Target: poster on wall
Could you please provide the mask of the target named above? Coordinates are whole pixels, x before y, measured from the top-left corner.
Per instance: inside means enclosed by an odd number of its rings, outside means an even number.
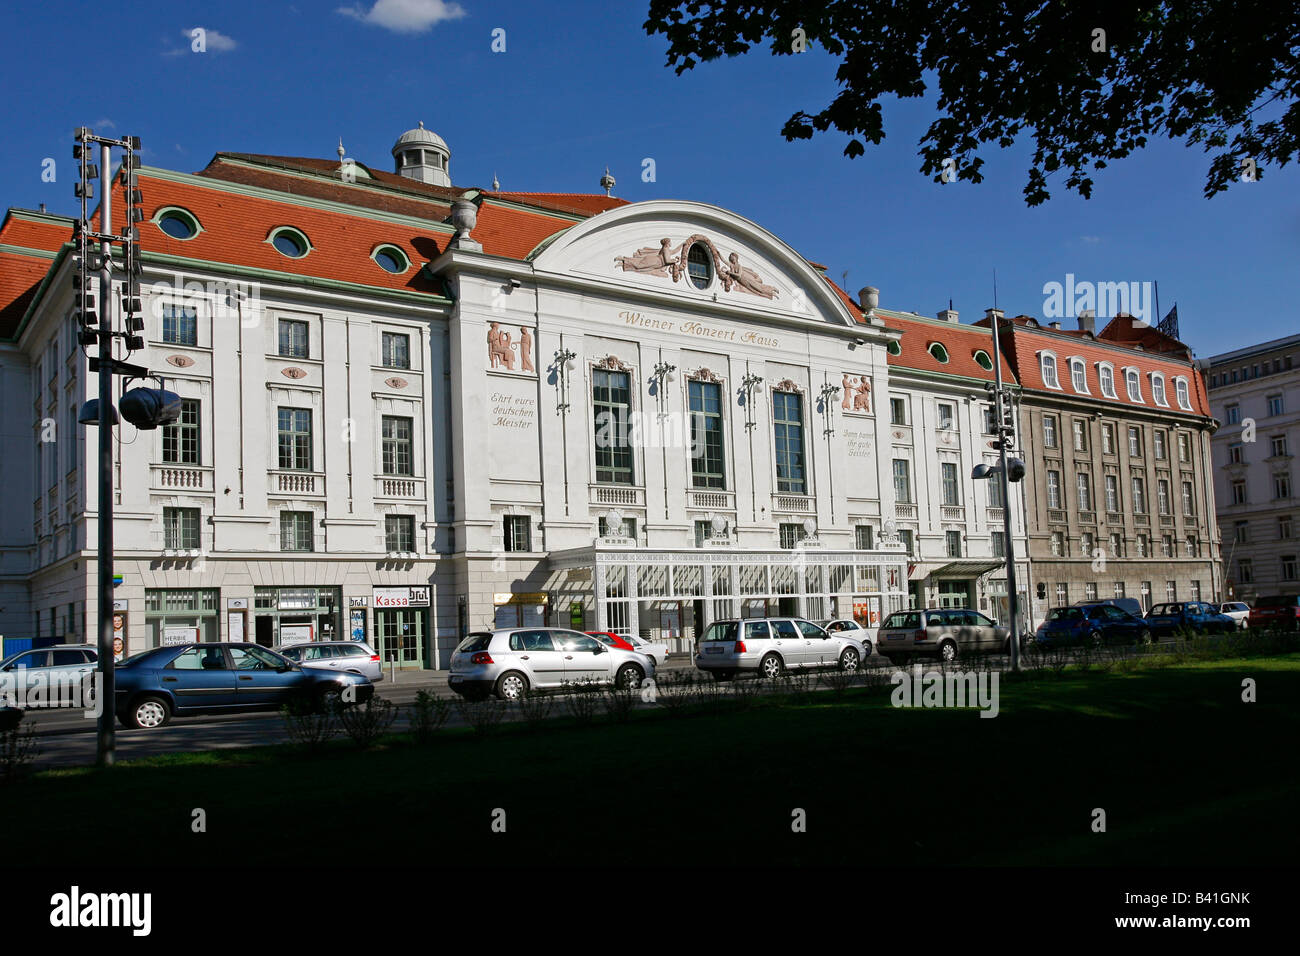
[[[228,611],[228,625],[227,630],[228,636],[228,640],[232,642],[241,642],[245,641],[245,616],[243,611],[236,610],[234,611]]]
[[[351,612],[351,640],[362,643],[365,639],[365,617],[366,613],[364,607],[354,607]]]
[[[113,613],[113,641],[114,661],[121,661],[125,655],[126,621],[126,613]]]
[[[301,623],[299,624],[281,624],[279,630],[279,640],[282,645],[310,642],[314,639],[313,625],[309,623]]]
[[[681,637],[681,630],[680,609],[674,608],[661,610],[660,616],[661,640],[677,639]]]
[[[168,646],[200,641],[199,628],[195,626],[188,626],[171,625],[163,627],[162,644]]]

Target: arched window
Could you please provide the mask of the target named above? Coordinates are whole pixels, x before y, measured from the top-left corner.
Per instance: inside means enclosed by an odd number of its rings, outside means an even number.
[[[1057,389],[1061,388],[1058,377],[1056,356],[1049,352],[1044,352],[1040,354],[1041,375],[1045,385],[1050,388]]]
[[[1168,407],[1165,388],[1165,382],[1163,374],[1159,373],[1151,373],[1151,379],[1154,403],[1163,407]]]
[[[1141,393],[1140,380],[1140,376],[1138,370],[1134,368],[1127,368],[1125,371],[1126,387],[1128,398],[1135,402],[1144,403]]]
[[[1098,364],[1098,374],[1102,396],[1117,400],[1117,394],[1115,389],[1114,370],[1112,364],[1103,362]]]
[[[1184,377],[1175,377],[1176,399],[1179,407],[1185,410],[1191,410],[1188,380]]]
[[[987,371],[993,371],[993,363],[988,353],[982,350],[976,350],[973,354],[975,361],[983,368]]]
[[[1086,381],[1086,369],[1085,364],[1082,358],[1072,357],[1069,361],[1071,376],[1072,386],[1075,392],[1081,394],[1090,394]]]
[[[898,340],[891,340],[887,346],[887,350],[888,354],[896,356],[901,355],[901,346]]]
[[[934,342],[929,345],[928,350],[931,355],[938,361],[945,364],[948,362],[948,355],[943,345],[938,342]]]

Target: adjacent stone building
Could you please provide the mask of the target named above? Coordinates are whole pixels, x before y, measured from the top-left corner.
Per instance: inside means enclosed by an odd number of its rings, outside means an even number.
[[[1212,414],[1223,424],[1213,439],[1214,480],[1229,597],[1252,603],[1257,597],[1300,590],[1297,562],[1300,557],[1300,501],[1295,486],[1294,455],[1300,440],[1300,335],[1293,335],[1209,357],[1201,362],[1208,385]]]

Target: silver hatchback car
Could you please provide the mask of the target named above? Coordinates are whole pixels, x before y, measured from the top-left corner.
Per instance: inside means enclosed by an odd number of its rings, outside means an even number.
[[[808,621],[794,618],[759,618],[739,620],[722,620],[710,624],[699,642],[695,663],[699,669],[713,674],[722,681],[743,673],[756,673],[768,679],[778,677],[783,670],[824,667],[838,667],[844,670],[856,670],[871,650],[847,631],[830,632]]]
[[[462,696],[480,698],[492,693],[504,700],[518,699],[531,688],[558,688],[564,684],[584,681],[638,688],[643,679],[655,675],[655,664],[646,655],[606,645],[590,635],[566,629],[541,627],[510,629],[471,633],[456,649],[451,658],[449,687]]]
[[[348,672],[362,675],[372,682],[379,682],[384,679],[380,655],[365,642],[347,641],[313,641],[274,648],[277,653],[305,667],[327,670]]]

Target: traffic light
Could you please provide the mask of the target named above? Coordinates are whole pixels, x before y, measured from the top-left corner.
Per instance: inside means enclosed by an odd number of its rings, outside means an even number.
[[[175,393],[164,389],[152,388],[134,388],[122,395],[118,406],[123,418],[141,430],[151,430],[161,426],[173,424],[179,420],[181,412],[181,398]]]

